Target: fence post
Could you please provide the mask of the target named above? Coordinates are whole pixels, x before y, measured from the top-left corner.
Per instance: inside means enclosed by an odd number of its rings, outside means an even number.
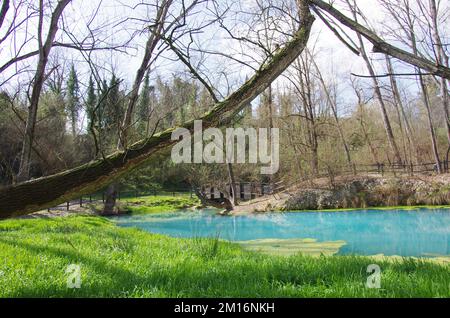
[[[89,202],[92,202],[92,195],[89,195]]]
[[[80,207],[82,207],[82,195],[79,200]]]
[[[103,191],[102,193],[102,201],[104,204],[105,200],[105,195]]]
[[[67,211],[68,211],[70,206],[70,202],[68,201],[67,200],[66,207]]]

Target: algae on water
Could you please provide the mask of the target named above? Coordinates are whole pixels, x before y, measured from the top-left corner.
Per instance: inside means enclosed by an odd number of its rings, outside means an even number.
[[[342,240],[318,242],[316,239],[308,238],[300,239],[296,238],[294,239],[260,239],[237,242],[246,250],[255,251],[267,254],[288,256],[300,253],[305,255],[318,256],[322,255],[329,256],[336,254],[342,246],[346,245],[346,242]]]

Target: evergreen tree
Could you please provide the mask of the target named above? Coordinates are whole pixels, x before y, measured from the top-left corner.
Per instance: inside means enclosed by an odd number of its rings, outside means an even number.
[[[76,130],[79,112],[80,108],[79,97],[79,85],[77,75],[73,64],[72,63],[67,84],[67,102],[66,106],[68,115],[71,122],[72,130],[72,136],[76,138]]]
[[[94,113],[97,101],[97,98],[93,81],[92,76],[90,76],[87,91],[86,108],[88,124],[88,127],[95,124],[95,117],[96,117]]]
[[[110,80],[107,93],[106,100],[105,111],[104,109],[106,124],[107,128],[113,130],[118,129],[119,126],[123,117],[123,109],[121,101],[120,90],[120,80],[114,73]]]
[[[149,75],[148,71],[145,76],[138,107],[138,112],[139,120],[143,122],[146,122],[150,113],[150,96],[152,88],[150,85]]]
[[[96,113],[99,129],[102,130],[104,129],[106,125],[106,121],[105,110],[107,102],[108,86],[107,82],[104,78],[97,86],[98,106]]]

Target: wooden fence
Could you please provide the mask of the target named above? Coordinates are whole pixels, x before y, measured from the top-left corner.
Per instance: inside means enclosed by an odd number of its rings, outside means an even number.
[[[407,175],[412,176],[416,174],[433,174],[438,172],[437,164],[433,162],[426,163],[416,164],[411,163],[395,164],[375,163],[377,164],[355,164],[342,166],[326,167],[325,169],[321,169],[317,176],[322,177],[333,175],[336,176],[354,174],[354,175],[363,174],[379,174],[383,176],[387,174],[398,175]],[[448,172],[448,161],[444,161],[440,162],[440,172]]]
[[[387,164],[383,163],[369,164],[357,164],[334,167],[327,167],[321,170],[313,177],[324,177],[333,178],[338,176],[347,175],[378,174],[382,176],[387,175],[405,175],[412,176],[416,174],[434,174],[438,172],[437,165],[432,162],[427,163],[417,164],[408,163],[404,164]],[[282,181],[272,183],[248,182],[238,182],[235,186],[238,201],[246,201],[269,194],[275,194],[289,187]],[[117,194],[117,200],[142,196],[159,195],[167,195],[171,196],[184,195],[189,194],[192,198],[194,189],[184,188],[182,189],[169,190],[129,191],[119,191]],[[104,203],[105,199],[105,192],[101,192],[85,196],[48,209],[49,211],[54,210],[70,210],[70,207],[78,206],[82,207],[87,204],[98,203]],[[201,188],[202,192],[210,199],[218,198],[222,198],[226,195],[219,190],[217,186],[205,184]],[[448,161],[442,161],[440,167],[442,172],[448,172]],[[231,185],[227,183],[228,193],[231,193]]]
[[[139,191],[118,191],[116,199],[120,201],[121,199],[130,198],[135,198],[143,196],[154,196],[159,195],[174,196],[174,197],[188,194],[192,197],[194,195],[192,189],[179,189],[175,190],[161,190]],[[106,198],[105,192],[100,192],[89,195],[83,196],[75,200],[72,200],[56,206],[48,208],[49,213],[52,210],[65,210],[69,211],[71,207],[82,207],[88,205],[86,204],[104,203]]]

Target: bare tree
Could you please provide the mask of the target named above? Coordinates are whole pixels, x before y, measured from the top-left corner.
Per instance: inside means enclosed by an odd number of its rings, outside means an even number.
[[[359,51],[365,63],[372,80],[374,92],[381,110],[382,117],[388,141],[394,156],[394,163],[401,163],[402,161],[400,154],[393,132],[388,114],[385,103],[383,97],[381,93],[380,85],[375,75],[376,75],[374,69],[370,60],[366,52],[365,46],[362,38],[361,34],[357,32],[357,36],[359,44]],[[354,21],[358,21],[358,12],[359,10],[356,5],[356,1],[353,0],[353,4],[348,0],[346,0],[349,7],[352,13]]]
[[[319,67],[316,62],[314,58],[309,51],[310,50],[305,50],[305,52],[311,55],[311,60],[312,64],[316,70],[317,77],[319,80],[326,97],[326,99],[332,111],[333,117],[335,121],[342,144],[345,152],[346,158],[348,164],[350,169],[352,170],[354,169],[348,144],[344,135],[343,129],[342,129],[338,114],[337,108],[336,101],[332,99],[329,89],[326,84]]]
[[[440,64],[437,64],[433,61],[406,51],[399,48],[388,43],[372,31],[360,24],[356,21],[347,17],[331,5],[321,0],[310,0],[310,2],[313,6],[325,11],[338,21],[347,27],[361,35],[373,44],[372,51],[376,53],[383,53],[398,59],[427,71],[434,75],[448,79],[450,79],[450,68]]]
[[[408,145],[409,153],[412,163],[412,157],[411,150],[416,157],[416,163],[418,159],[418,152],[414,138],[413,131],[409,120],[406,114],[405,110],[398,86],[397,81],[390,57],[386,55],[386,62],[387,70],[390,75],[389,77],[395,106],[397,113],[400,129],[403,135],[403,126],[402,122],[404,122],[406,137]]]
[[[39,49],[39,57],[36,72],[33,80],[33,84],[30,100],[30,104],[28,108],[28,117],[26,122],[25,135],[22,150],[19,172],[17,179],[19,182],[29,179],[31,159],[32,145],[34,138],[34,134],[37,117],[37,113],[39,100],[46,74],[45,73],[47,63],[51,48],[58,29],[58,22],[65,8],[72,0],[63,0],[59,1],[52,14],[47,36],[43,43],[42,32],[44,16],[44,5],[43,0],[40,0],[39,5],[38,41]]]
[[[38,209],[49,207],[59,203],[99,189],[110,183],[135,168],[145,163],[150,155],[175,143],[171,139],[172,128],[131,145],[126,151],[119,151],[105,158],[94,161],[82,166],[54,175],[0,189],[0,211],[2,217],[7,217],[29,213]],[[314,19],[310,13],[307,2],[299,0],[299,13],[301,20],[299,27],[289,42],[282,48],[249,79],[243,86],[221,102],[216,104],[213,110],[202,117],[204,127],[209,127],[218,123],[222,125],[228,122],[245,106],[265,89],[294,61],[306,46]],[[193,120],[182,125],[189,130],[193,130]]]
[[[383,5],[391,15],[397,26],[396,30],[392,30],[392,34],[395,36],[411,48],[415,56],[419,56],[421,55],[418,48],[415,26],[417,20],[412,11],[409,0],[402,0],[402,7],[399,11],[398,3],[382,0]],[[439,153],[437,143],[435,129],[431,114],[431,107],[428,90],[425,81],[423,73],[420,68],[416,67],[415,70],[418,79],[418,83],[421,91],[422,99],[427,114],[428,128],[430,136],[432,151],[437,171],[441,174],[441,166]],[[401,30],[400,35],[397,30]]]

